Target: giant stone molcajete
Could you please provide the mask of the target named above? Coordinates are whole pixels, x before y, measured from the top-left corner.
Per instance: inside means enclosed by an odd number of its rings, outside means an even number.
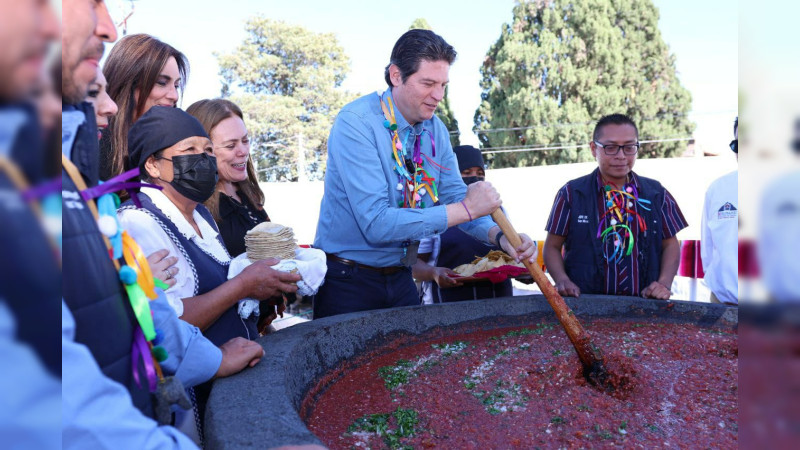
[[[270,448],[285,445],[324,444],[307,429],[299,414],[300,407],[307,393],[321,378],[357,355],[380,348],[401,336],[407,338],[435,331],[446,335],[448,329],[469,330],[482,330],[526,325],[540,320],[557,320],[543,296],[526,296],[477,301],[399,308],[341,315],[296,325],[259,339],[267,354],[258,365],[235,376],[217,381],[213,387],[206,415],[206,447],[212,449]],[[690,323],[703,327],[709,326],[738,327],[738,309],[715,304],[675,301],[654,301],[641,299],[586,295],[578,299],[565,299],[579,318],[612,318],[627,321]]]

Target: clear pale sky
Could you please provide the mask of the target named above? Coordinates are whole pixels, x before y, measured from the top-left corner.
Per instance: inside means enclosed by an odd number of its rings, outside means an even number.
[[[350,59],[351,70],[343,85],[345,89],[365,93],[385,88],[383,71],[394,43],[417,17],[425,18],[434,30],[456,48],[458,57],[450,72],[450,97],[462,134],[462,143],[477,144],[477,138],[472,134],[473,116],[480,100],[479,68],[488,49],[498,38],[502,25],[512,19],[513,0],[470,1],[466,0],[383,2],[351,0],[327,1],[225,0],[136,0],[134,13],[128,20],[128,34],[149,33],[172,45],[188,56],[191,70],[182,106],[187,107],[197,99],[219,97],[221,85],[214,52],[230,52],[245,38],[243,24],[247,18],[257,14],[303,26],[313,31],[334,33]],[[691,92],[693,100],[692,118],[698,125],[695,136],[702,148],[725,149],[731,138],[733,120],[738,110],[738,4],[723,0],[654,0],[660,11],[659,25],[663,37],[677,58],[677,67],[682,84]],[[130,1],[108,0],[112,15],[117,22],[131,9]]]

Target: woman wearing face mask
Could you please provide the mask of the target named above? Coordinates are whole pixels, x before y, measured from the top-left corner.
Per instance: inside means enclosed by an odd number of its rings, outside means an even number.
[[[119,107],[118,113],[109,120],[108,129],[104,132],[101,141],[100,178],[106,180],[127,170],[128,146],[128,133],[134,123],[153,106],[177,107],[178,101],[185,85],[189,67],[188,61],[182,53],[171,46],[151,36],[144,34],[134,34],[122,38],[111,50],[103,70],[108,83],[107,90],[110,97]]]
[[[476,256],[484,256],[491,251],[503,249],[481,243],[456,227],[451,227],[441,235],[421,241],[419,249],[419,259],[413,269],[414,278],[423,282],[421,288],[425,302],[435,303],[501,297],[514,295],[510,279],[494,284],[488,281],[465,285],[450,277],[457,274],[451,270],[460,265],[472,262]],[[468,185],[485,179],[484,162],[480,149],[467,145],[454,147],[454,150],[463,180]]]
[[[142,180],[156,185],[163,189],[144,188],[136,195],[142,207],[138,209],[132,201],[125,202],[119,212],[120,223],[147,253],[164,247],[178,257],[176,283],[174,287],[166,291],[168,301],[182,319],[199,327],[212,342],[219,345],[236,336],[254,339],[258,336],[255,318],[241,319],[237,311],[237,302],[244,298],[267,299],[284,292],[295,292],[299,275],[274,271],[271,267],[277,260],[257,261],[231,280],[226,279],[231,258],[220,238],[212,216],[202,204],[213,194],[217,181],[217,167],[211,142],[201,124],[192,116],[176,108],[153,107],[134,124],[129,135],[130,165],[140,168]]]
[[[227,249],[231,255],[238,255],[246,251],[244,238],[246,233],[256,225],[270,219],[263,207],[264,195],[259,186],[254,166],[250,158],[250,141],[241,109],[235,104],[225,99],[199,100],[186,110],[201,122],[211,139],[216,159],[219,179],[214,193],[205,203],[217,224]]]

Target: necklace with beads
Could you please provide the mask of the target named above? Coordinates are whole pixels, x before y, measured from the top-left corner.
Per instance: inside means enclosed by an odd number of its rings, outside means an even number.
[[[400,140],[397,123],[391,96],[387,97],[388,107],[378,93],[385,120],[383,124],[390,134],[392,143],[392,154],[395,165],[394,170],[397,174],[398,179],[397,190],[402,192],[402,200],[398,200],[398,207],[405,208],[426,208],[424,197],[427,193],[430,197],[430,205],[433,206],[438,200],[438,190],[435,180],[424,167],[425,158],[434,166],[441,167],[421,151],[420,139],[421,135],[427,132],[431,140],[432,157],[435,156],[435,142],[431,133],[425,130],[414,139],[412,155],[408,159],[408,140],[411,134],[411,129],[407,132],[404,141]]]
[[[645,199],[640,198],[638,190],[635,184],[627,180],[621,189],[614,183],[603,180],[604,184],[603,191],[604,205],[606,209],[600,219],[596,237],[602,240],[604,255],[607,261],[617,263],[625,256],[630,256],[635,245],[635,237],[632,229],[635,221],[641,231],[647,231],[647,225],[644,219],[637,211],[638,207],[650,210],[648,206],[651,202]]]

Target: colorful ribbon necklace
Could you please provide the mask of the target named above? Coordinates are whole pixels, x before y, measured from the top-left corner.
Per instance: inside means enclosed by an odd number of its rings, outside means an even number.
[[[144,364],[149,392],[156,393],[166,381],[159,363],[167,359],[169,353],[159,344],[164,340],[163,332],[155,328],[149,301],[158,298],[154,288],[168,289],[168,285],[154,277],[144,253],[135,241],[120,227],[116,213],[121,201],[115,192],[119,190],[146,186],[160,189],[160,187],[148,184],[125,181],[138,175],[139,169],[133,169],[92,188],[87,188],[77,168],[62,153],[62,165],[79,190],[81,196],[94,216],[107,247],[110,258],[118,271],[120,280],[124,286],[138,325],[135,330],[132,354],[134,380],[141,386],[137,369],[139,360]],[[120,265],[120,258],[126,263]]]
[[[644,219],[637,211],[637,206],[649,211],[650,200],[640,198],[635,184],[629,182],[625,184],[623,189],[619,189],[616,184],[604,181],[603,195],[606,209],[600,219],[596,237],[602,240],[604,255],[608,262],[619,263],[624,256],[630,256],[634,247],[635,239],[632,227],[636,221],[641,231],[647,231],[647,225]],[[613,246],[613,251],[609,255],[609,250]]]
[[[435,180],[424,167],[424,158],[433,165],[443,169],[430,158],[421,152],[420,137],[427,132],[431,140],[432,157],[435,157],[436,151],[433,135],[428,131],[423,129],[423,132],[414,139],[413,150],[410,161],[406,156],[411,129],[406,133],[405,139],[401,141],[397,131],[398,127],[391,97],[387,97],[388,109],[382,98],[380,102],[385,119],[383,125],[390,133],[392,144],[392,153],[395,164],[394,169],[397,173],[398,179],[397,190],[403,192],[403,199],[398,202],[398,207],[405,208],[426,208],[426,202],[422,200],[427,191],[431,199],[430,205],[433,206],[438,200],[438,190]]]

